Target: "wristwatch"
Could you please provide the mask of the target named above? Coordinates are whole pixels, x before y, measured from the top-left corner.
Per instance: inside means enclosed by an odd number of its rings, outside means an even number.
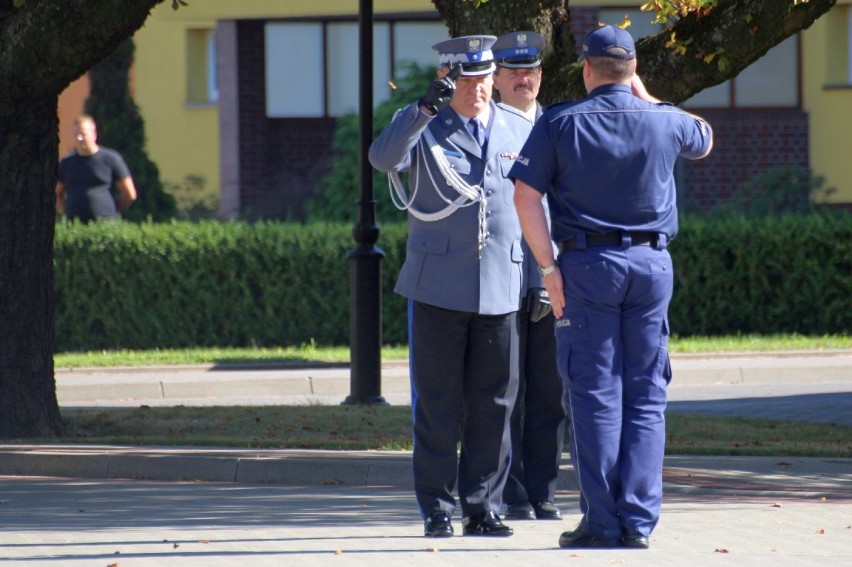
[[[542,278],[543,278],[552,273],[558,269],[558,264],[554,263],[547,267],[543,268],[537,265],[537,268]]]

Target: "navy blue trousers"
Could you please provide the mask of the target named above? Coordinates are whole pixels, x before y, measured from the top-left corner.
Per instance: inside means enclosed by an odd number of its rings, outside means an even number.
[[[448,310],[411,300],[409,305],[410,359],[412,390],[414,487],[419,509],[424,519],[437,512],[453,513],[456,504],[452,491],[456,485],[463,516],[498,510],[510,463],[510,444],[509,421],[517,394],[518,380],[518,351],[517,312],[495,316]]]
[[[557,364],[565,389],[565,402],[570,418],[570,450],[579,485],[582,522],[593,536],[619,538],[627,530],[649,535],[658,522],[662,500],[662,470],[665,442],[666,389],[671,377],[667,347],[669,333],[667,312],[673,289],[673,270],[669,252],[648,246],[634,246],[629,248],[599,247],[569,251],[559,255],[559,265],[563,275],[566,306],[562,317],[556,321]]]

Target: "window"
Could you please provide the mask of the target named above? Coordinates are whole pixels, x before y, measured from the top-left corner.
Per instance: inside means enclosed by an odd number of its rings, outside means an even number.
[[[323,79],[324,67],[323,46],[323,26],[318,23],[268,23],[265,30],[266,56],[266,107],[268,117],[322,117],[325,113],[325,95]]]
[[[330,23],[327,28],[327,57],[328,113],[334,117],[350,112],[356,112],[359,107],[360,53],[359,28],[358,23]],[[385,93],[391,70],[390,60],[391,54],[387,47],[389,43],[389,23],[375,23],[373,33],[373,91],[374,105],[388,97]]]
[[[216,49],[216,34],[214,29],[190,29],[187,33],[187,103],[192,104],[215,104],[218,100],[217,66]]]
[[[684,107],[729,107],[746,108],[769,107],[795,107],[799,105],[799,61],[798,36],[792,36],[771,50],[744,70],[735,78],[700,92],[684,102]]]
[[[794,35],[775,47],[740,73],[734,80],[734,104],[738,107],[791,107],[798,106],[798,36]]]
[[[359,105],[359,25],[353,21],[334,21],[330,22],[282,22],[268,23],[265,28],[266,46],[266,92],[267,116],[274,118],[338,116],[350,112],[357,112]],[[430,49],[433,44],[449,37],[446,26],[438,20],[422,21],[379,21],[374,23],[373,97],[375,106],[389,98],[391,91],[387,84],[401,62],[413,61],[418,63],[437,65],[436,53]]]
[[[437,66],[437,52],[431,49],[432,45],[450,37],[446,25],[441,22],[433,22],[398,22],[394,24],[392,45],[395,65],[405,62],[413,62],[422,66],[431,65]]]

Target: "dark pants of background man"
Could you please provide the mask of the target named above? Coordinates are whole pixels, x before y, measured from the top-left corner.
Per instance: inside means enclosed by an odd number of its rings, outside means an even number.
[[[565,416],[563,404],[563,387],[557,371],[556,360],[556,343],[554,335],[554,316],[550,314],[535,323],[530,321],[530,311],[525,304],[518,315],[521,361],[518,397],[511,420],[512,462],[503,495],[505,504],[553,502],[559,473],[559,465],[563,448]]]

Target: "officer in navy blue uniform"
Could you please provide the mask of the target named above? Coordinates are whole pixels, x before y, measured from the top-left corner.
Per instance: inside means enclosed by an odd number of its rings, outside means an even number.
[[[560,520],[563,515],[554,503],[564,438],[565,414],[562,403],[562,385],[556,370],[554,322],[548,294],[527,243],[523,240],[525,281],[523,306],[519,312],[520,364],[518,397],[511,419],[512,458],[509,476],[502,496],[507,506],[505,515],[506,519],[537,519]],[[533,124],[543,111],[537,100],[542,77],[541,54],[545,44],[544,38],[536,32],[520,30],[499,36],[492,49],[497,67],[493,86],[502,99],[498,106],[520,112]]]
[[[557,365],[566,390],[566,406],[571,420],[570,449],[579,484],[582,518],[577,528],[559,536],[560,547],[648,547],[650,536],[659,519],[662,496],[662,466],[664,457],[666,389],[672,375],[667,350],[669,330],[667,311],[673,288],[673,267],[666,245],[678,232],[673,171],[678,156],[696,160],[710,154],[713,133],[705,121],[650,96],[636,73],[635,45],[627,30],[607,25],[589,33],[584,40],[583,76],[589,96],[579,101],[549,107],[535,126],[510,175],[516,179],[516,205],[525,236],[543,273],[556,319]],[[549,231],[540,195],[546,194],[552,218]],[[558,265],[554,261],[550,236],[559,243]]]
[[[513,200],[515,187],[507,175],[532,127],[521,115],[498,108],[491,100],[493,61],[491,49],[495,36],[464,36],[435,44],[441,65],[438,77],[420,100],[400,110],[372,144],[368,155],[374,168],[389,173],[397,205],[408,212],[407,254],[394,291],[409,299],[409,329],[414,450],[413,455],[415,494],[425,525],[425,536],[437,537],[453,536],[451,519],[457,502],[452,493],[455,484],[462,510],[464,535],[507,536],[513,533],[497,514],[510,462],[509,421],[518,389],[518,346],[517,317],[523,283],[522,235]],[[397,174],[403,171],[409,172],[409,195]]]

